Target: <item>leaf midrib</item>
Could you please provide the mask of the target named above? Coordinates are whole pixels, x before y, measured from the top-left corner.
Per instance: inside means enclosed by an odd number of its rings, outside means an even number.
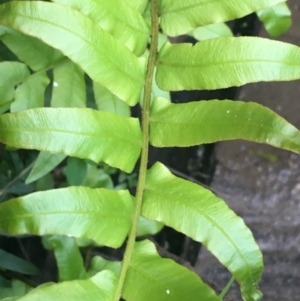
[[[217,2],[220,2],[220,0],[209,0],[203,3],[198,3],[186,5],[180,6],[182,7],[167,10],[163,10],[161,11],[161,15],[175,13],[184,11],[195,8],[195,7],[199,7],[199,8],[203,6]]]
[[[47,23],[53,26],[61,29],[69,33],[70,34],[72,34],[85,42],[89,45],[94,49],[96,53],[100,52],[103,58],[104,58],[121,73],[132,80],[137,82],[143,85],[143,83],[140,78],[141,77],[137,78],[132,77],[132,75],[127,73],[117,65],[115,63],[105,52],[103,52],[101,48],[99,48],[89,41],[75,32],[65,27],[60,24],[54,23],[48,20],[32,16],[29,17],[20,13],[14,15],[21,17],[25,19],[31,20],[35,20],[43,24],[43,23]],[[18,24],[17,27],[22,32],[26,34],[27,34]],[[90,22],[95,24],[90,18]],[[102,28],[98,28],[104,32],[105,32]],[[60,49],[60,51],[64,52],[65,51]],[[139,68],[136,69],[138,69],[140,72]],[[14,26],[11,27],[14,28]],[[10,23],[12,22],[7,22]],[[138,63],[137,66],[138,67]]]
[[[199,207],[195,208],[189,204],[186,203],[179,198],[175,195],[171,195],[172,201],[170,202],[170,195],[165,193],[164,192],[149,188],[150,187],[146,185],[145,190],[148,190],[154,193],[163,196],[164,199],[167,199],[167,203],[174,203],[174,201],[187,208],[193,212],[195,212],[199,215],[205,218],[213,225],[217,228],[218,228],[220,232],[224,235],[233,246],[236,251],[236,252],[245,264],[244,266],[247,266],[247,273],[250,274],[251,279],[252,279],[256,280],[251,271],[250,265],[246,259],[244,257],[237,246],[227,233],[225,232],[219,224],[214,222],[214,221],[211,217],[206,214],[206,212],[198,208]],[[197,240],[196,238],[193,239]]]
[[[133,265],[131,260],[130,267],[132,268],[135,273],[139,275],[145,279],[150,281],[153,283],[155,283],[156,287],[160,287],[163,292],[164,290],[165,292],[166,288],[161,282],[162,281],[156,280],[158,279],[154,277],[150,275],[152,274],[147,273],[142,269],[137,266],[138,265]],[[182,297],[177,299],[179,300],[185,300],[186,298],[186,296],[182,295],[181,294],[181,290],[179,290],[175,293],[181,295],[181,296]],[[164,259],[159,257],[158,256],[157,260],[160,259]],[[147,259],[145,256],[144,260],[146,261]],[[171,291],[170,293],[172,293]]]
[[[153,121],[156,123],[167,124],[167,125],[171,124],[175,125],[190,126],[194,127],[199,126],[208,126],[210,125],[215,126],[217,122],[212,122],[206,121],[202,123],[181,122],[166,121],[156,120],[158,119],[152,118],[151,117],[151,122]],[[266,129],[273,134],[284,138],[285,141],[289,141],[295,143],[297,143],[293,140],[289,138],[292,138],[288,135],[285,135],[280,132],[278,132],[274,131],[272,127],[266,126],[260,126],[260,124],[252,122],[247,122],[248,125],[251,126],[262,129]],[[245,122],[226,122],[218,121],[218,125],[245,125]],[[241,137],[241,139],[246,139],[242,137]],[[299,142],[298,146],[299,144],[300,146],[300,140]]]
[[[122,19],[119,16],[122,14],[115,14],[116,10],[114,11],[113,11],[108,7],[104,6],[106,5],[100,5],[103,4],[98,2],[100,1],[94,1],[94,0],[92,1],[96,4],[95,5],[103,8],[111,14],[118,22],[122,24],[126,24],[127,26],[128,27],[134,31],[137,31],[143,34],[148,36],[149,33],[140,29],[140,28],[134,26],[127,22],[128,18]],[[128,5],[129,9],[134,9],[129,5]],[[144,25],[146,24],[142,25],[145,27],[143,28],[147,28],[147,26],[145,26]]]
[[[13,216],[9,216],[5,218],[1,217],[0,222],[9,220],[9,221],[32,218],[40,216],[61,215],[66,215],[71,218],[69,215],[80,215],[87,216],[94,215],[108,218],[117,220],[121,218],[120,217],[131,222],[131,217],[125,214],[124,212],[124,208],[122,208],[122,212],[118,213],[111,213],[113,214],[107,213],[103,213],[95,211],[72,210],[70,211],[52,211],[38,212],[23,214],[21,214],[15,217]]]
[[[110,135],[105,135],[101,133],[101,135],[96,133],[82,132],[77,132],[69,130],[58,129],[52,128],[46,128],[40,127],[36,128],[28,128],[24,127],[16,129],[6,128],[2,127],[0,131],[0,133],[5,131],[6,132],[23,132],[21,133],[28,132],[39,132],[41,133],[46,132],[53,133],[51,132],[73,135],[80,135],[99,139],[114,140],[122,141],[125,143],[127,143],[135,145],[141,147],[141,144],[128,138],[130,136],[118,136],[115,131],[109,134]]]
[[[260,63],[277,64],[291,66],[296,66],[300,65],[299,61],[295,62],[282,61],[266,59],[246,59],[219,61],[208,62],[202,63],[192,64],[182,63],[181,65],[179,60],[173,62],[171,61],[165,61],[158,59],[156,63],[156,65],[168,66],[172,67],[187,68],[187,67],[192,68],[197,68],[210,67],[222,65],[239,64],[244,64],[251,63],[249,64]]]

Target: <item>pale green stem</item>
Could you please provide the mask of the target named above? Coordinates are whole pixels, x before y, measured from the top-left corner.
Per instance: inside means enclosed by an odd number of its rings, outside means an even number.
[[[5,194],[8,188],[14,184],[16,182],[32,168],[35,162],[34,160],[31,164],[30,164],[23,170],[11,181],[1,190],[0,191],[0,196]]]
[[[151,11],[151,38],[150,51],[148,61],[144,91],[142,114],[142,129],[143,141],[137,188],[136,197],[136,205],[134,217],[122,263],[118,284],[114,298],[114,301],[118,301],[121,297],[126,276],[133,253],[138,223],[141,210],[143,195],[145,187],[146,175],[148,159],[149,145],[149,115],[151,98],[152,84],[154,74],[155,62],[157,51],[159,27],[158,22],[158,13],[157,0],[150,0],[152,4]]]
[[[219,295],[218,297],[221,299],[223,299],[234,282],[235,281],[235,277],[234,279],[233,275],[225,287]]]

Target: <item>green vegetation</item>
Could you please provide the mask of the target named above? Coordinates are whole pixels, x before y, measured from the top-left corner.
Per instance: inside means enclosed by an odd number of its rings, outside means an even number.
[[[199,300],[208,301],[221,300],[226,292],[219,295],[193,272],[170,259],[162,258],[151,241],[146,239],[136,242],[137,235],[157,233],[165,224],[203,244],[230,272],[240,286],[245,301],[258,301],[263,294],[257,289],[263,268],[262,254],[247,226],[223,201],[206,188],[175,176],[159,161],[148,169],[149,144],[156,147],[186,147],[225,140],[244,139],[266,144],[300,153],[300,133],[294,126],[271,110],[256,103],[227,100],[199,101],[182,104],[171,104],[169,91],[216,89],[242,85],[250,82],[295,80],[300,78],[300,47],[267,39],[247,37],[233,37],[225,22],[256,12],[272,35],[282,34],[290,25],[290,13],[283,0],[221,0],[210,2],[202,0],[177,1],[173,0],[54,0],[50,1],[10,1],[0,6],[0,37],[11,57],[0,63],[0,143],[7,145],[0,148],[4,156],[0,166],[1,178],[0,230],[3,235],[41,235],[45,248],[54,251],[59,271],[59,283],[45,283],[33,289],[31,281],[12,280],[9,286],[0,288],[0,300],[118,301],[121,297],[129,301]],[[121,247],[125,242],[126,247],[122,262],[111,262],[94,253],[88,266],[80,254],[80,248],[94,246]],[[31,264],[0,249],[0,268],[2,272],[13,271],[31,275],[39,272]],[[189,33],[202,42],[194,44],[171,44],[167,38]],[[61,162],[65,162],[60,170],[66,180],[56,183],[51,173]],[[17,149],[39,150],[38,158],[31,151],[24,161],[20,159]],[[141,105],[141,120],[130,116],[130,107]],[[118,175],[119,179],[118,187],[114,187],[112,177]],[[139,174],[132,173],[139,160]],[[135,197],[128,190],[136,184]],[[21,181],[30,169],[26,184]]]

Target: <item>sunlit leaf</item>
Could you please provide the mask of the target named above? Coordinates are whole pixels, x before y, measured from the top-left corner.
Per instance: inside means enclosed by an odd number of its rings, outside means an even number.
[[[21,301],[66,301],[90,301],[94,300],[109,301],[113,300],[113,297],[116,289],[117,283],[117,278],[113,272],[109,271],[104,271],[97,274],[90,279],[80,280],[67,281],[57,284],[52,284],[45,286],[37,288],[18,300]]]
[[[29,109],[43,107],[44,105],[44,96],[46,88],[50,82],[50,80],[47,75],[45,71],[41,71],[43,72],[38,72],[33,74],[26,79],[22,84],[18,86],[15,92],[15,98],[11,105],[11,112],[15,112]]]
[[[76,237],[92,239],[99,244],[114,247],[118,247],[123,243],[128,232],[131,226],[131,220],[134,209],[133,199],[130,195],[128,191],[117,191],[101,189],[93,189],[85,187],[70,187],[66,188],[33,193],[24,197],[20,197],[0,204],[0,231],[13,235],[29,234],[38,235],[64,235]]]
[[[59,50],[80,66],[93,80],[103,85],[123,100],[132,105],[137,104],[144,82],[145,64],[144,59],[140,60],[125,46],[116,40],[108,33],[99,27],[96,23],[86,16],[76,10],[66,6],[57,4],[39,1],[26,1],[18,2],[13,1],[0,6],[0,24],[14,29],[38,38],[47,44]]]
[[[300,79],[300,47],[291,44],[254,37],[244,37],[234,38],[226,37],[208,40],[193,45],[188,43],[172,45],[168,43],[163,47],[159,53],[156,64],[157,68],[156,79],[159,87],[165,90],[171,91],[188,90],[211,89],[217,89],[235,86],[240,86],[247,83],[262,81],[283,81]]]
[[[216,0],[212,1],[202,0],[187,0],[183,1],[165,0],[161,0],[160,3],[161,26],[163,30],[167,35],[174,36],[180,35],[186,33],[191,30],[198,27],[214,23],[219,23],[242,17],[262,9],[270,7],[284,1],[282,0]]]
[[[282,2],[272,7],[261,10],[257,12],[257,14],[259,18],[263,23],[267,31],[271,36],[276,37],[281,35],[287,31],[291,26],[292,25],[291,12],[286,2]]]
[[[86,88],[84,76],[84,73],[81,68],[71,61],[67,60],[62,63],[56,66],[53,70],[53,82],[51,104],[52,107],[86,107]]]
[[[189,146],[226,140],[242,139],[256,142],[269,144],[277,147],[295,152],[300,154],[300,132],[283,118],[267,108],[257,103],[226,100],[219,101],[219,100],[191,102],[184,104],[172,104],[164,99],[160,98],[156,99],[152,107],[150,139],[151,143],[155,146],[163,147],[176,146]]]
[[[43,237],[44,243],[49,250],[53,250],[58,268],[59,274],[59,281],[66,281],[79,279],[83,279],[87,278],[87,277],[82,256],[74,238],[70,237],[57,235],[52,235],[54,236],[49,236]]]
[[[148,0],[125,0],[126,3],[132,7],[136,9],[141,13],[143,13],[145,10],[147,6],[148,2]]]
[[[160,221],[182,233],[204,244],[208,250],[218,258],[222,264],[226,266],[240,284],[243,295],[246,300],[259,300],[260,293],[257,289],[257,284],[260,279],[263,267],[262,256],[258,246],[255,241],[252,234],[245,224],[243,220],[239,217],[227,206],[225,202],[214,195],[211,191],[191,182],[178,178],[171,174],[167,168],[160,163],[156,163],[147,173],[146,186],[143,199],[142,215],[147,218]]]
[[[105,1],[91,0],[87,1],[77,0],[51,0],[54,2],[70,6],[80,11],[84,14],[88,16],[100,26],[104,30],[109,33],[137,55],[142,55],[146,49],[150,34],[147,26],[142,16],[137,9],[134,8],[122,0],[113,0]]]
[[[27,184],[31,183],[42,177],[52,170],[65,159],[66,156],[63,154],[54,154],[47,152],[43,152],[42,150],[38,156],[32,169],[25,182]]]
[[[89,159],[98,162],[101,160],[112,166],[117,167],[128,172],[132,171],[140,153],[141,147],[141,132],[138,120],[133,118],[126,118],[110,113],[88,109],[68,108],[39,108],[0,116],[0,141],[10,146],[29,149],[35,149],[57,153],[63,153],[66,155]]]
[[[0,38],[3,42],[19,59],[27,64],[32,70],[37,71],[48,68],[52,66],[63,59],[62,53],[44,43],[40,40],[34,37],[29,36],[22,33],[6,27],[0,26],[4,29],[2,34]]]
[[[93,84],[93,88],[95,97],[96,104],[98,109],[101,110],[114,113],[122,116],[129,117],[130,115],[130,108],[127,104],[104,87],[94,82]]]
[[[31,263],[23,259],[5,251],[5,250],[0,249],[0,268],[2,269],[6,269],[17,272],[25,274],[34,275],[38,274],[39,272],[38,268]]]
[[[202,27],[195,28],[192,32],[188,33],[197,40],[200,41],[217,38],[222,37],[229,37],[233,36],[233,34],[230,28],[224,23],[218,23],[214,24],[210,24]]]
[[[16,85],[22,82],[27,78],[29,77],[30,73],[26,65],[22,63],[16,62],[10,62],[6,61],[8,62],[0,62],[0,104],[1,106],[8,102],[12,100],[14,96],[15,85]]]
[[[150,241],[144,240],[144,241],[136,243],[132,259],[126,276],[125,285],[123,293],[123,297],[128,301],[143,300],[160,300],[181,301],[183,300],[196,301],[220,301],[213,290],[207,285],[202,282],[198,275],[170,259],[164,259],[159,256],[154,245]]]

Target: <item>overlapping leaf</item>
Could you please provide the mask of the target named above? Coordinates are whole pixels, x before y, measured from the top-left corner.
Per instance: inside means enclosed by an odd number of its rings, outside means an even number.
[[[31,287],[23,282],[18,280],[11,280],[10,285],[12,286],[1,286],[0,289],[0,300],[3,301],[12,301],[19,300],[19,298],[23,296],[27,293],[32,290],[32,287]]]
[[[29,77],[30,73],[26,65],[22,63],[16,62],[10,62],[6,61],[8,62],[1,62],[0,65],[0,106],[1,106],[8,102],[12,100],[14,96],[15,85],[16,85],[22,82],[27,78]]]
[[[19,148],[36,149],[56,153],[63,153],[66,155],[89,159],[98,162],[101,160],[112,166],[117,167],[128,172],[132,171],[139,156],[141,148],[141,133],[138,119],[122,117],[111,113],[97,111],[89,109],[67,108],[39,108],[0,116],[0,141],[8,145]]]
[[[31,171],[26,180],[26,184],[32,183],[33,182],[44,176],[52,170],[65,159],[66,156],[63,154],[54,154],[47,152],[42,152],[44,151],[40,152],[37,158]]]
[[[2,269],[6,269],[17,272],[31,275],[35,275],[39,273],[39,271],[37,267],[31,263],[23,259],[5,251],[5,250],[0,249],[0,268]]]
[[[84,73],[81,68],[71,61],[67,60],[62,63],[54,67],[53,72],[53,83],[51,103],[51,107],[86,107],[86,88],[84,76]]]
[[[88,270],[88,275],[94,275],[99,272],[105,270],[109,270],[115,273],[116,276],[118,276],[120,272],[121,266],[121,261],[111,261],[104,258],[100,256],[94,256],[91,261],[91,265],[89,271]]]
[[[85,161],[81,159],[73,157],[69,157],[67,160],[67,165],[64,172],[66,176],[69,185],[72,186],[80,186],[86,177],[87,171],[87,165]]]
[[[241,139],[269,144],[284,149],[290,150],[300,154],[300,133],[296,128],[274,112],[267,108],[256,103],[226,100],[221,101],[217,100],[207,101],[192,102],[184,104],[172,104],[163,98],[158,98],[153,102],[150,125],[150,141],[152,145],[160,147],[181,146],[189,146],[226,140]]]
[[[208,285],[204,284],[198,276],[193,272],[169,259],[164,259],[159,256],[153,244],[149,241],[145,240],[136,244],[131,262],[126,277],[124,290],[122,295],[127,301],[144,300],[161,300],[180,301],[185,300],[196,301],[220,301],[213,290]]]
[[[147,173],[146,186],[143,199],[142,214],[144,217],[160,221],[182,233],[189,236],[195,240],[203,243],[231,272],[240,284],[244,299],[250,301],[259,300],[260,293],[257,289],[257,284],[260,279],[263,266],[262,259],[262,255],[250,231],[241,219],[227,206],[225,202],[217,197],[210,191],[200,186],[185,180],[173,176],[166,167],[157,162]]]
[[[153,235],[156,234],[161,231],[164,226],[164,224],[157,221],[151,220],[146,219],[141,216],[140,215],[137,231],[137,236]]]
[[[139,60],[127,47],[123,45],[102,29],[93,21],[88,17],[74,9],[63,5],[39,1],[24,1],[20,2],[10,2],[0,6],[0,24],[38,38],[42,40],[47,44],[59,50],[80,66],[93,80],[103,85],[123,100],[132,105],[137,103],[144,84],[145,65],[144,60]]]
[[[192,32],[188,33],[197,40],[200,41],[217,38],[222,37],[229,37],[233,36],[233,34],[230,28],[224,23],[218,23],[214,24],[210,24],[202,27],[195,28]]]
[[[44,106],[44,96],[46,88],[50,82],[50,80],[47,75],[45,71],[41,71],[33,74],[26,79],[22,84],[18,86],[15,92],[15,96],[14,100],[11,105],[11,112],[15,112],[30,109],[42,107]]]
[[[54,253],[59,273],[59,281],[66,281],[80,279],[84,279],[88,277],[86,273],[82,256],[74,238],[70,237],[57,235],[52,235],[54,236],[49,236],[43,237],[43,243],[46,248],[54,251]]]
[[[123,101],[108,90],[104,87],[94,82],[93,84],[93,88],[95,99],[96,104],[98,109],[104,111],[111,112],[117,114],[121,116],[129,117],[130,115],[130,107]]]
[[[147,6],[148,2],[148,0],[126,0],[124,1],[128,3],[128,5],[129,5],[136,9],[141,13],[143,13],[145,10]]]
[[[124,44],[137,55],[142,55],[146,49],[150,34],[147,26],[142,16],[139,11],[121,0],[100,1],[94,0],[85,1],[79,0],[52,0],[54,2],[70,6],[80,11],[91,18],[93,20],[104,30],[109,33],[123,44]]]
[[[193,46],[192,44],[182,44],[172,45],[168,43],[163,47],[159,53],[156,64],[157,68],[156,79],[159,87],[169,91],[210,89],[217,89],[235,86],[240,86],[247,83],[262,81],[283,81],[300,79],[300,47],[291,44],[254,37],[245,37],[233,38],[227,37],[203,41]]]
[[[191,30],[198,27],[214,23],[219,23],[242,17],[256,11],[273,6],[284,1],[282,0],[216,0],[212,1],[202,0],[187,0],[183,1],[165,0],[161,0],[160,3],[161,26],[163,30],[167,35],[174,36],[180,35],[186,33]]]
[[[0,38],[3,42],[19,59],[27,64],[32,70],[37,71],[48,68],[52,66],[63,59],[62,53],[44,43],[40,40],[34,37],[29,36],[22,33],[6,27],[0,26],[2,29],[2,36],[0,33]]]
[[[94,300],[109,301],[113,300],[113,297],[116,289],[117,283],[117,278],[113,272],[109,271],[104,271],[97,274],[91,278],[84,280],[79,280],[67,281],[57,284],[51,284],[42,286],[37,288],[18,300],[21,301],[42,301],[40,300],[49,301],[89,301]]]
[[[275,37],[279,36],[287,31],[291,26],[292,25],[291,12],[288,6],[285,2],[282,2],[272,7],[261,10],[257,12],[257,14],[259,18],[263,23],[265,27],[265,28],[269,34]]]
[[[97,244],[113,247],[119,247],[124,241],[131,226],[131,221],[134,208],[133,200],[128,191],[117,191],[102,189],[93,189],[85,187],[71,187],[66,188],[33,193],[24,197],[17,198],[0,204],[0,231],[13,235],[29,234],[38,235],[64,235],[82,238],[86,238],[94,240]]]

